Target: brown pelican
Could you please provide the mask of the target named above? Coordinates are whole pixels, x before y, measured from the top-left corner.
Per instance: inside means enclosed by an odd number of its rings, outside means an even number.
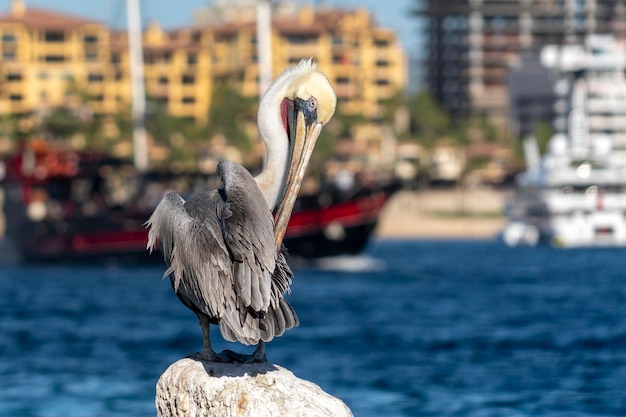
[[[168,267],[164,275],[169,275],[175,292],[182,302],[198,316],[203,335],[203,349],[199,356],[203,360],[226,361],[265,361],[265,343],[300,323],[294,311],[283,297],[291,285],[292,273],[286,261],[282,240],[312,150],[323,125],[329,121],[335,110],[336,97],[328,80],[309,59],[283,72],[268,89],[261,100],[258,115],[259,133],[266,146],[266,156],[262,172],[254,178],[243,166],[227,161],[221,161],[216,169],[224,188],[202,192],[185,201],[176,193],[168,193],[159,204],[147,223],[149,228],[148,249],[152,250],[158,241]],[[259,344],[253,355],[241,355],[228,351],[218,354],[211,347],[209,336],[210,323],[218,324],[224,339],[248,345]]]

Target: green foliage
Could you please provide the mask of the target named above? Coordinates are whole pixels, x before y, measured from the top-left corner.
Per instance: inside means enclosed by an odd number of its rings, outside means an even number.
[[[212,136],[219,133],[223,134],[230,143],[241,151],[246,152],[250,151],[252,148],[251,140],[245,130],[245,123],[255,120],[257,105],[256,107],[257,98],[245,98],[237,92],[233,86],[225,85],[216,87],[213,93],[212,98],[212,102],[209,113],[208,124],[208,133]]]
[[[85,138],[85,145],[88,149],[97,150],[108,150],[109,144],[108,144],[103,132],[103,124],[104,118],[100,115],[95,115],[81,125],[81,131]]]
[[[326,161],[334,156],[335,152],[335,145],[338,141],[351,137],[353,128],[367,123],[367,119],[362,114],[350,115],[345,113],[338,107],[330,122],[324,127],[318,139],[311,158],[311,166],[321,166]]]
[[[187,118],[175,117],[169,114],[165,104],[152,100],[148,100],[148,105],[149,111],[146,120],[146,128],[156,143],[170,147],[180,147],[185,145],[185,142],[193,142],[199,139],[206,139],[208,135],[206,126],[200,126],[193,120]],[[174,139],[177,136],[185,139],[182,143]]]
[[[547,151],[548,142],[554,133],[552,126],[548,121],[542,120],[535,126],[534,135],[536,139],[539,149],[540,154],[544,155]]]
[[[450,117],[436,101],[432,97],[428,92],[422,91],[410,98],[408,103],[411,120],[411,126],[412,130],[416,135],[430,139],[446,135],[449,131],[451,127],[451,121]]]
[[[5,116],[6,118],[3,122],[3,132],[7,134],[14,142],[21,142],[26,140],[33,135],[33,130],[32,126],[25,126],[21,123],[22,119],[22,116],[18,114],[13,114],[11,115]]]
[[[48,135],[54,139],[64,139],[69,137],[80,131],[82,123],[79,117],[70,109],[60,107],[52,109],[51,113],[43,118],[41,125],[42,130],[44,134]]]
[[[382,108],[381,122],[390,125],[394,123],[395,114],[397,109],[402,106],[406,105],[407,100],[405,94],[401,89],[389,98],[382,100],[380,104]]]

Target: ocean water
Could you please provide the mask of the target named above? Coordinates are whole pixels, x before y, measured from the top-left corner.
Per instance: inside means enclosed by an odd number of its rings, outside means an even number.
[[[494,241],[374,241],[362,257],[327,260],[314,266],[298,266],[290,300],[300,316],[301,326],[268,345],[268,360],[291,369],[297,376],[311,380],[330,393],[343,399],[357,417],[432,416],[626,416],[626,253],[624,249],[562,250],[547,248],[509,248]],[[167,281],[161,281],[162,266],[5,266],[0,269],[0,416],[31,417],[154,416],[155,382],[169,364],[201,347],[201,334],[194,315],[179,302]]]

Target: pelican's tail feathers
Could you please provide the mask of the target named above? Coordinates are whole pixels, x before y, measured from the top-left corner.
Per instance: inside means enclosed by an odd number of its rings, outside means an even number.
[[[299,325],[299,320],[295,311],[287,301],[283,299],[280,299],[278,308],[271,307],[264,318],[260,319],[261,335],[261,339],[267,342],[271,340],[275,337],[279,337],[283,335],[285,331],[290,329]]]
[[[236,309],[233,311],[229,311],[220,318],[219,325],[222,336],[225,340],[232,342],[238,342],[247,345],[256,345],[261,338],[261,331],[259,327],[259,319],[248,313],[244,314],[239,313]]]

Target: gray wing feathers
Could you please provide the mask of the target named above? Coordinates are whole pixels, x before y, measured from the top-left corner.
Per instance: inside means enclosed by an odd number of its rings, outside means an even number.
[[[227,197],[222,218],[222,228],[224,240],[228,247],[233,261],[233,271],[235,287],[244,305],[257,312],[267,311],[271,300],[271,293],[272,273],[275,268],[275,250],[273,230],[273,219],[264,197],[250,173],[238,164],[222,161],[219,168],[224,184],[225,193]]]
[[[210,317],[221,317],[229,307],[235,304],[235,294],[229,279],[230,262],[227,250],[222,240],[218,221],[215,215],[200,219],[192,217],[184,206],[184,200],[177,193],[169,193],[163,199],[150,218],[147,224],[150,228],[148,240],[148,249],[152,250],[158,240],[166,262],[169,266],[164,275],[171,275],[174,290],[189,299],[195,307]],[[221,200],[217,192],[203,195],[203,200],[219,206]]]
[[[161,201],[146,224],[149,229],[147,249],[152,252],[155,247],[158,239],[165,260],[169,263],[172,253],[174,238],[178,230],[186,228],[190,219],[183,207],[185,201],[176,193],[170,192]]]
[[[285,248],[276,256],[272,214],[258,186],[248,171],[237,164],[224,161],[218,165],[218,172],[224,184],[224,190],[200,193],[185,203],[182,197],[175,193],[168,193],[157,207],[147,223],[149,228],[148,249],[153,250],[158,240],[168,267],[165,275],[170,275],[175,291],[205,315],[218,320],[222,335],[226,340],[255,345],[260,340],[268,341],[299,324],[296,313],[283,298],[291,286],[292,272],[287,263]]]

